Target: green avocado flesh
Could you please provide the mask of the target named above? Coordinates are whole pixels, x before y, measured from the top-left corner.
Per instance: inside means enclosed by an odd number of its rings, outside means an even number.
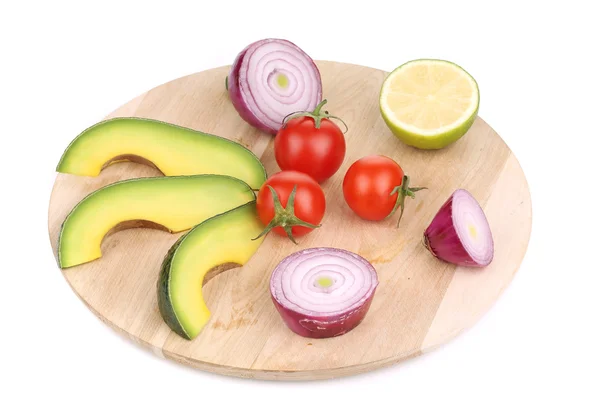
[[[144,160],[150,162],[166,176],[173,176],[207,174],[220,174],[238,178],[250,185],[254,190],[259,189],[266,179],[266,172],[260,160],[248,149],[236,142],[217,136],[152,119],[132,118],[114,118],[96,124],[87,129],[74,139],[65,151],[57,167],[57,172],[85,176],[97,176],[106,165],[115,162]]]
[[[236,178],[220,175],[196,175],[192,176],[139,178],[117,182],[104,187],[90,194],[75,206],[62,224],[58,244],[58,261],[61,268],[71,267],[88,262],[101,257],[101,244],[104,237],[112,228],[125,222],[144,221],[159,225],[174,233],[189,229],[209,218],[255,200],[255,195],[249,185]]]
[[[202,287],[205,275],[212,269],[218,266],[229,263],[244,265],[255,253],[264,239],[264,236],[254,240],[262,231],[264,227],[257,216],[255,202],[250,202],[239,207],[211,218],[196,226],[177,241],[172,247],[163,261],[158,284],[158,293],[159,309],[163,319],[174,332],[186,339],[194,339],[202,330],[210,318],[210,312],[203,298]]]

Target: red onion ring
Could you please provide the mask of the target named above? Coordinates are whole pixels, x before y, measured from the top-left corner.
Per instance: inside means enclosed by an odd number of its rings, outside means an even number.
[[[375,268],[364,258],[354,253],[345,250],[332,248],[310,248],[295,253],[282,260],[273,271],[270,283],[271,296],[277,310],[290,330],[303,337],[316,338],[324,338],[342,335],[353,329],[362,322],[368,311],[378,285],[378,278]]]
[[[491,230],[483,210],[475,198],[467,190],[459,189],[454,192],[440,209],[424,233],[423,241],[425,245],[434,256],[447,262],[462,266],[479,267],[487,266],[492,262],[494,254],[494,244]]]
[[[235,58],[227,80],[229,95],[235,109],[244,120],[251,125],[270,134],[274,134],[281,128],[284,118],[289,114],[300,111],[312,111],[322,100],[322,86],[320,72],[311,58],[295,44],[286,40],[269,38],[252,43],[242,50]]]

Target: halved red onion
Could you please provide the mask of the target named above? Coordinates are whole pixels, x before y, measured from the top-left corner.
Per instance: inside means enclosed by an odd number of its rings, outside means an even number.
[[[320,72],[311,58],[295,44],[287,40],[269,38],[252,43],[242,50],[235,58],[227,80],[227,86],[230,98],[236,110],[247,123],[267,133],[275,134],[282,125],[284,118],[289,114],[300,111],[312,111],[322,100],[322,86]]]
[[[423,242],[432,254],[438,258],[447,262],[462,266],[483,267],[491,264],[494,254],[494,244],[491,230],[483,210],[475,198],[467,190],[459,189],[454,192],[440,209],[424,233]]]
[[[342,335],[353,329],[362,322],[368,311],[378,285],[378,278],[375,268],[364,258],[354,253],[341,249],[320,247],[302,250],[283,259],[273,271],[270,283],[270,290],[274,304],[289,329],[301,336],[311,338],[324,338]]]

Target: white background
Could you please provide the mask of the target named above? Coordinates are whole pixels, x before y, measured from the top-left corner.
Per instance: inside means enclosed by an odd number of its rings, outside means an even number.
[[[599,416],[599,277],[598,174],[600,103],[599,25],[591,1],[552,2],[414,1],[318,2],[255,1],[188,2],[167,1],[156,7],[147,2],[104,1],[98,2],[2,2],[0,9],[0,163],[2,235],[1,266],[0,416],[41,415],[84,416],[216,414],[223,415],[450,415],[473,416],[542,415]],[[498,302],[476,326],[434,352],[383,370],[332,381],[303,383],[283,383],[242,380],[198,372],[155,357],[111,331],[83,306],[56,268],[47,234],[47,207],[57,161],[71,138],[128,100],[157,85],[191,73],[231,63],[238,51],[249,43],[264,37],[288,37],[316,58],[348,62],[390,70],[412,58],[429,57],[450,59],[465,67],[477,79],[482,93],[481,116],[499,132],[520,160],[529,182],[533,201],[533,231],[529,249],[519,273]]]

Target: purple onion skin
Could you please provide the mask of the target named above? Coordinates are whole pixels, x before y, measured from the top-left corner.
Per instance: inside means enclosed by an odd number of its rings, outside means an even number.
[[[457,233],[453,223],[452,210],[453,204],[453,196],[451,196],[440,209],[424,233],[423,241],[428,250],[437,258],[449,263],[461,266],[470,267],[485,267],[492,261],[483,264],[474,261],[464,247]]]
[[[239,86],[239,73],[243,59],[248,49],[255,44],[250,44],[237,55],[233,63],[228,76],[228,91],[230,99],[234,107],[242,119],[252,126],[260,130],[270,134],[275,134],[278,132],[264,124],[254,116],[246,106],[242,98]]]
[[[359,325],[364,319],[369,309],[376,291],[375,289],[369,298],[361,305],[357,308],[341,315],[324,317],[304,315],[288,309],[283,306],[272,296],[272,299],[277,310],[285,323],[290,330],[302,337],[318,339],[340,336],[347,333]]]

